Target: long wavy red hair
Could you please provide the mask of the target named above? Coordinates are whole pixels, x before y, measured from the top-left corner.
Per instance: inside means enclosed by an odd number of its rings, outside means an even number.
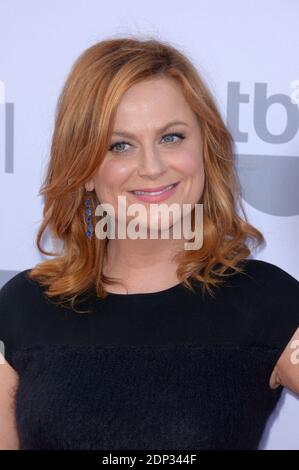
[[[188,57],[170,44],[153,38],[141,39],[133,37],[108,39],[94,44],[82,53],[74,64],[66,80],[57,104],[50,156],[45,178],[39,193],[44,196],[43,219],[37,235],[36,244],[41,253],[51,257],[34,266],[28,275],[45,286],[47,295],[67,304],[74,309],[79,296],[91,290],[104,299],[108,294],[102,283],[112,284],[114,280],[105,276],[102,271],[108,241],[94,237],[89,241],[84,232],[84,207],[85,185],[101,163],[107,153],[117,107],[123,95],[131,85],[153,76],[171,77],[177,80],[187,101],[201,123],[205,177],[205,185],[202,197],[204,234],[202,247],[198,250],[185,250],[177,255],[178,263],[177,276],[186,287],[193,289],[190,282],[193,278],[206,290],[213,294],[212,287],[221,285],[226,277],[237,272],[244,272],[242,263],[251,253],[250,243],[256,247],[264,241],[263,234],[248,222],[242,205],[239,181],[236,174],[233,150],[233,139],[223,121],[211,94],[197,70]],[[41,241],[47,228],[53,238],[63,243],[59,252],[44,250]]]

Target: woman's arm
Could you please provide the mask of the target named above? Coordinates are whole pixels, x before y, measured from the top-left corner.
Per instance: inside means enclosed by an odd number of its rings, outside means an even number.
[[[299,396],[299,327],[287,345],[285,349],[276,364],[271,376],[270,381],[270,388],[276,388],[281,385],[287,388]]]
[[[19,450],[19,441],[16,428],[15,415],[15,401],[14,397],[18,384],[18,374],[4,359],[3,355],[0,352],[0,450]]]

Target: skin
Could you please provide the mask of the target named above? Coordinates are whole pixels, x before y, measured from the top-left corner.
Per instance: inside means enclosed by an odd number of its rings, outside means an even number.
[[[134,85],[126,92],[118,108],[115,125],[115,129],[134,133],[134,138],[113,137],[111,143],[124,140],[130,144],[117,146],[121,153],[108,152],[103,163],[91,180],[86,183],[86,189],[90,191],[95,189],[100,202],[108,202],[117,208],[117,195],[128,195],[128,203],[138,202],[126,191],[139,188],[156,187],[178,181],[181,182],[173,196],[165,201],[168,205],[173,202],[195,204],[200,200],[204,185],[204,171],[200,130],[199,124],[177,84],[172,79],[157,78]],[[120,277],[122,281],[119,289],[109,290],[110,286],[106,286],[107,291],[120,293],[147,292],[160,291],[178,283],[176,272],[177,265],[171,259],[175,252],[182,249],[185,240],[170,240],[110,239],[108,245],[108,256],[103,270],[107,275]],[[19,379],[17,372],[2,357],[0,368],[0,450],[16,450],[20,448],[15,419],[14,398]],[[299,364],[294,364],[291,359],[294,353],[293,342],[299,340],[299,327],[276,364],[271,376],[269,384],[272,389],[282,385],[299,395]],[[174,119],[186,122],[189,126],[175,125],[160,134],[157,130]],[[175,132],[182,132],[187,138],[181,141],[174,136],[161,139],[163,135]]]

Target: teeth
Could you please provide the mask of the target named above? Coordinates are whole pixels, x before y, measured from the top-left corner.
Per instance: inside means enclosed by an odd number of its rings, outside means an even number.
[[[134,194],[139,195],[153,195],[151,196],[159,195],[166,191],[167,191],[173,187],[174,187],[174,184],[173,184],[169,186],[160,191],[155,192],[141,191],[133,191]]]

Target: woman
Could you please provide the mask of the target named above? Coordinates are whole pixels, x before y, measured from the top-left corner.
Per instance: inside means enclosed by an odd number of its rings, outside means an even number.
[[[207,88],[188,58],[174,47],[153,39],[118,38],[102,41],[89,48],[78,58],[65,83],[58,104],[49,165],[41,192],[45,197],[44,216],[37,238],[37,245],[41,252],[53,257],[19,273],[5,284],[0,295],[0,336],[5,348],[5,358],[1,368],[0,444],[3,449],[257,449],[267,420],[285,387],[299,394],[298,366],[293,352],[299,338],[298,281],[278,267],[264,261],[250,259],[251,249],[264,241],[262,234],[247,222],[241,203],[233,158],[232,139]],[[185,249],[188,236],[162,238],[161,234],[183,223],[187,218],[177,212],[167,220],[150,212],[153,204],[163,202],[168,209],[174,203],[181,207],[191,204],[193,235],[204,227],[201,247]],[[133,208],[141,207],[137,227],[160,236],[137,238],[132,235],[132,212],[121,215],[119,201]],[[114,210],[116,223],[130,230],[124,238],[110,230],[106,239],[102,223],[108,214],[112,220]],[[58,251],[46,252],[41,241],[47,228],[55,241],[62,242]],[[203,226],[198,222],[195,209],[203,207]],[[106,207],[106,212],[98,212],[100,207]]]

